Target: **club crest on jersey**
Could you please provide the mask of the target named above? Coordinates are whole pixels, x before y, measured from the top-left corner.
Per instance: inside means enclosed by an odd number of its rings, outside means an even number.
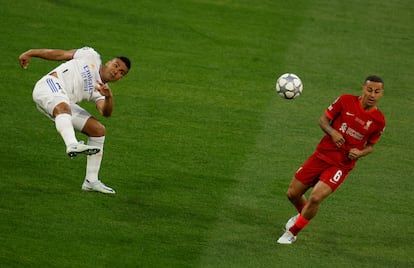
[[[372,123],[371,119],[370,121],[369,119],[366,123],[365,127],[363,128],[366,130],[368,130]]]

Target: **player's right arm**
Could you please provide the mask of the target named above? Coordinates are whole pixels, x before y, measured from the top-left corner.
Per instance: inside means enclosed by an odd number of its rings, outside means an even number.
[[[35,57],[44,59],[49,60],[61,61],[64,60],[71,60],[76,50],[76,49],[69,50],[53,49],[30,49],[27,51],[22,53],[19,57],[19,62],[22,68],[26,69],[28,67],[31,57]]]
[[[342,146],[345,142],[345,140],[342,134],[331,126],[331,121],[326,114],[325,112],[319,119],[318,123],[321,128],[323,131],[331,136],[332,140],[338,148]]]

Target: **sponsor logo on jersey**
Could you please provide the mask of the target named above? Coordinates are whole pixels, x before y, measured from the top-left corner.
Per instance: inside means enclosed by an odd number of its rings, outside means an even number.
[[[363,139],[365,135],[360,133],[354,129],[350,127],[345,123],[342,123],[342,124],[339,130],[343,133],[348,135],[358,140],[362,140]]]
[[[84,65],[86,66],[83,66],[83,70],[84,70],[81,74],[83,81],[83,91],[86,92],[92,93],[94,89],[93,81],[93,77],[90,69],[88,65]]]

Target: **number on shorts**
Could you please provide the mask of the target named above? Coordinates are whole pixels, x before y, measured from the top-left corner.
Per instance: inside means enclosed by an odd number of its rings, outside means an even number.
[[[343,174],[342,170],[338,170],[333,177],[333,178],[330,179],[331,182],[336,184],[337,183],[339,182]]]

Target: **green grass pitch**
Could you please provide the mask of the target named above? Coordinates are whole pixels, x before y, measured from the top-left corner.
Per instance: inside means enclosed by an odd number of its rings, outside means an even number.
[[[405,0],[318,0],[314,1],[298,0],[172,0],[116,1],[2,0],[1,18],[0,147],[0,267],[414,267],[413,221],[414,157],[413,153],[414,75],[414,2]],[[17,60],[20,53],[30,48],[77,48],[85,45],[95,47],[105,61],[115,56],[126,55],[132,59],[132,68],[127,77],[111,86],[115,97],[115,109],[112,118],[101,120],[107,128],[105,154],[100,176],[103,181],[117,190],[116,196],[82,192],[80,188],[84,177],[85,157],[70,159],[65,155],[64,145],[50,121],[36,110],[31,98],[34,82],[59,63],[33,59],[27,70],[21,70]],[[378,105],[387,118],[387,129],[372,154],[359,162],[342,187],[323,204],[318,215],[291,246],[276,245],[286,220],[296,212],[285,197],[286,188],[295,170],[313,150],[322,135],[316,121],[330,102],[343,93],[359,94],[363,79],[369,74],[378,74],[385,79],[385,95]],[[304,84],[303,95],[294,101],[283,100],[274,93],[276,77],[285,72],[293,72],[300,76]],[[84,103],[92,112],[94,105]]]

